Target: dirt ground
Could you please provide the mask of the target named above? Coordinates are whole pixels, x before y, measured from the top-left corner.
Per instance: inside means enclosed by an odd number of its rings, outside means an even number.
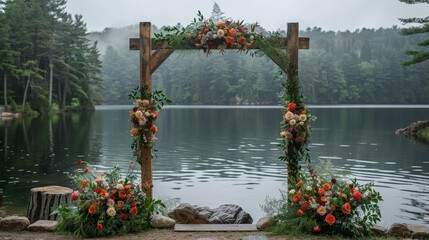
[[[138,240],[136,239],[143,240],[237,240],[247,236],[255,236],[255,240],[257,239],[256,236],[267,236],[271,240],[281,240],[310,239],[307,237],[303,238],[287,236],[278,236],[266,235],[269,233],[263,232],[176,232],[172,230],[165,230],[154,229],[136,234],[129,234],[121,236],[115,236],[108,238],[94,238],[97,239],[101,239]],[[0,240],[45,240],[68,239],[78,239],[71,235],[61,235],[57,233],[41,232],[32,232],[28,231],[10,232],[0,231]],[[325,238],[320,238],[314,237],[318,239],[327,239]]]

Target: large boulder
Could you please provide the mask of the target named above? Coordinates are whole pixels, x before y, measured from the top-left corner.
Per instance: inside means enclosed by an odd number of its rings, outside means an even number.
[[[175,221],[175,220],[165,216],[161,215],[153,215],[151,218],[151,226],[155,228],[173,228],[176,222]]]
[[[182,203],[168,215],[178,223],[185,224],[251,224],[253,221],[252,217],[239,206],[231,204],[226,204],[222,205],[217,208],[213,209],[206,207],[200,207],[186,203]]]
[[[429,239],[429,229],[427,226],[423,225],[408,224],[407,226],[411,233],[411,237],[414,239]]]
[[[388,234],[391,236],[405,238],[407,238],[411,236],[411,232],[408,228],[406,224],[398,223],[393,223],[390,227],[388,231]]]
[[[0,225],[0,230],[9,231],[18,231],[26,229],[30,225],[30,221],[27,217],[15,216],[9,216],[2,219],[1,218]]]

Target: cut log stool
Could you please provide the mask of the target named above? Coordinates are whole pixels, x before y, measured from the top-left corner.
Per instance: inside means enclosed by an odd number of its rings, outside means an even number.
[[[30,193],[29,202],[27,208],[27,216],[32,224],[38,220],[57,220],[58,216],[57,214],[51,215],[52,209],[58,207],[61,205],[67,205],[71,204],[71,195],[73,190],[69,188],[58,186],[47,186],[43,187],[31,188]]]

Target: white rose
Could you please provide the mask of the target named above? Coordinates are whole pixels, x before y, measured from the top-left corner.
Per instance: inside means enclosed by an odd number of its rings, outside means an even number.
[[[147,117],[149,117],[151,114],[152,113],[146,112],[143,114]]]
[[[124,188],[123,184],[119,184],[115,187],[119,190],[123,190]]]
[[[302,121],[306,121],[307,120],[307,116],[305,114],[301,114],[299,117],[299,120]]]
[[[296,120],[295,119],[291,119],[289,122],[290,125],[293,126],[296,124]]]
[[[294,114],[292,112],[288,111],[284,116],[284,118],[287,122],[288,121],[292,119]]]
[[[304,126],[305,123],[303,122],[299,122],[299,125]]]
[[[294,189],[293,189],[289,191],[289,194],[295,194],[296,190]]]
[[[111,217],[115,216],[116,215],[116,211],[114,207],[109,207],[106,211],[107,215]]]
[[[311,186],[307,186],[306,189],[308,191],[309,191],[313,190]]]

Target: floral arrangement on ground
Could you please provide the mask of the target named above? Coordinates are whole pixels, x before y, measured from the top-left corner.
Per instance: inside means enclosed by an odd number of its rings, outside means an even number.
[[[361,236],[370,235],[372,227],[382,218],[378,204],[382,199],[381,195],[374,188],[373,183],[359,184],[356,179],[352,179],[346,180],[343,175],[340,179],[331,174],[318,174],[314,169],[310,168],[309,173],[305,176],[301,175],[299,179],[289,186],[294,186],[286,194],[280,214],[276,216],[272,231],[281,233],[302,232],[317,234],[322,233],[333,233],[356,237]],[[330,172],[333,167],[331,162],[327,162],[327,164],[322,164],[319,169]]]
[[[150,218],[155,211],[163,206],[160,200],[146,198],[145,190],[153,186],[140,186],[140,184],[135,184],[137,177],[132,160],[125,176],[121,176],[121,168],[117,166],[105,173],[96,173],[96,169],[82,160],[78,160],[78,165],[82,166],[86,164],[84,168],[76,171],[68,175],[76,185],[76,189],[72,194],[73,206],[61,206],[55,210],[52,214],[59,214],[60,217],[57,226],[57,230],[63,232],[70,232],[77,236],[84,237],[96,237],[142,231],[150,227]]]

